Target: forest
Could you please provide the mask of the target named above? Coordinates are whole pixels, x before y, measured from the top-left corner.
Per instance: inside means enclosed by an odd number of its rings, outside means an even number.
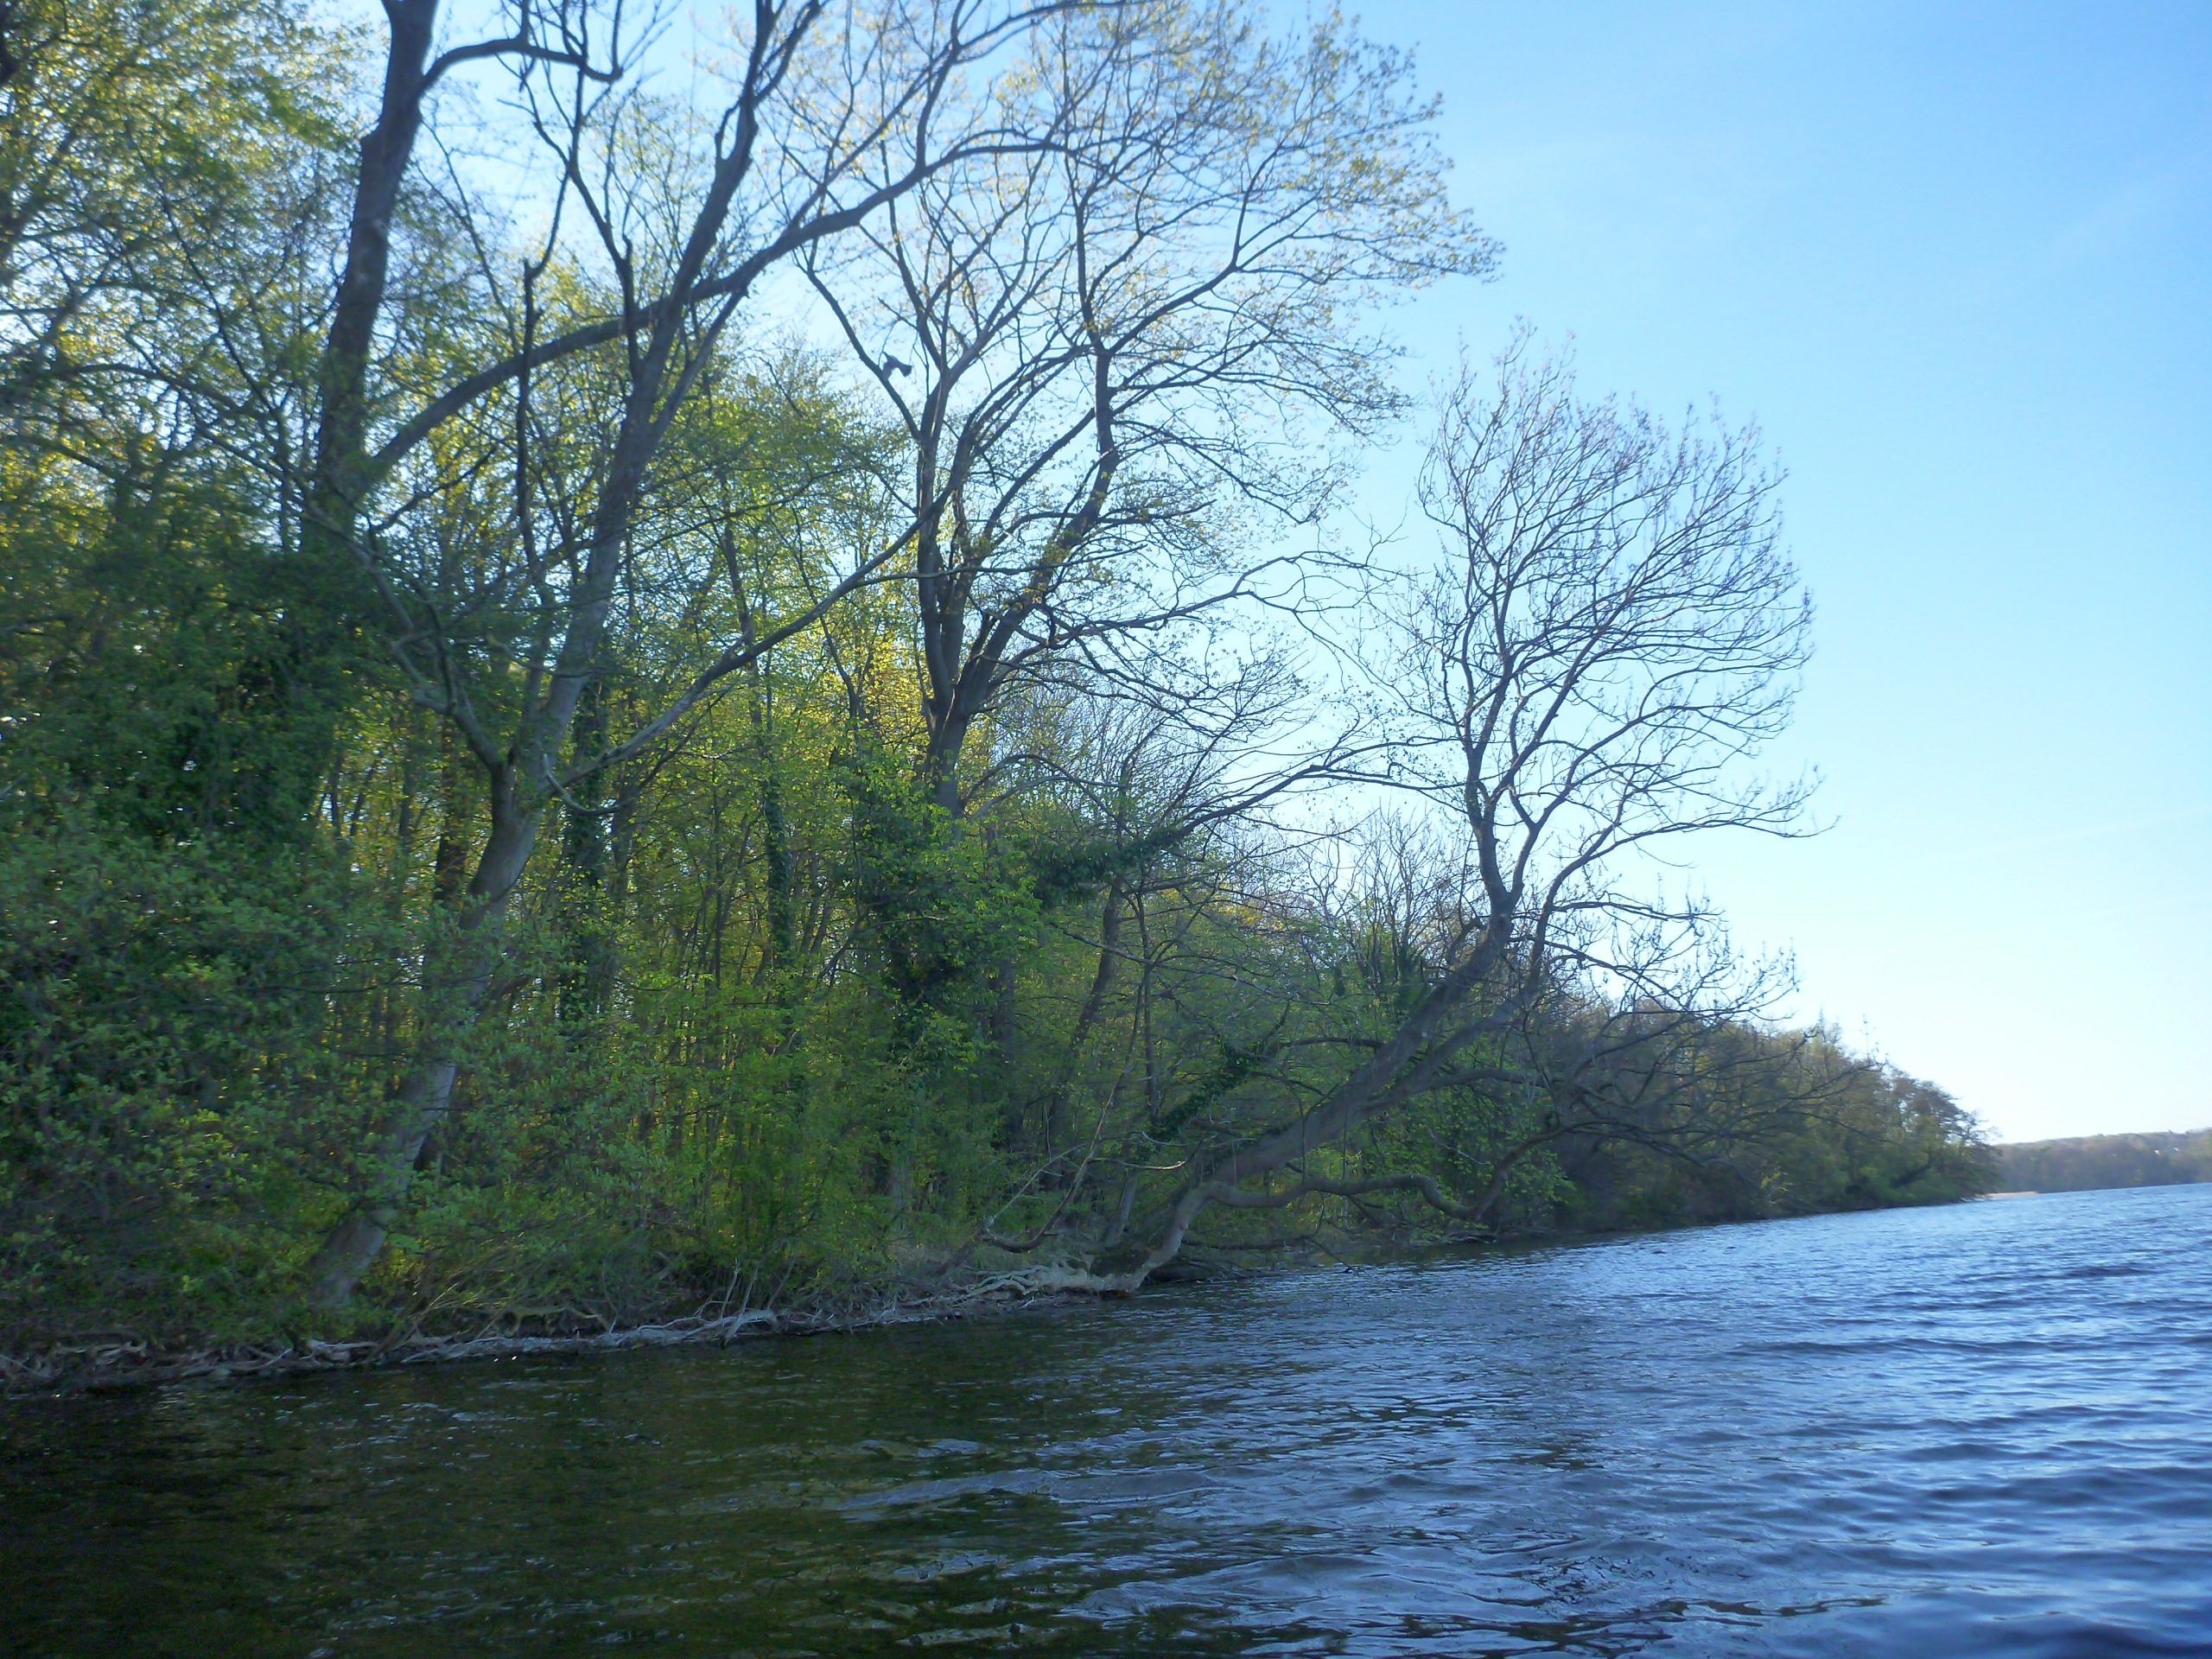
[[[2086,1136],[2033,1142],[2009,1143],[1995,1148],[1996,1178],[2007,1191],[2058,1192],[2212,1182],[2212,1129],[2186,1133],[2158,1133]]]
[[[1478,282],[1505,256],[1454,200],[1412,64],[1331,13],[1287,33],[1215,0],[754,0],[712,22],[614,0],[391,0],[356,17],[268,0],[0,0],[0,1349],[17,1356],[124,1340],[153,1351],[413,1334],[581,1331],[783,1312],[826,1320],[1014,1290],[1135,1291],[1160,1275],[1460,1240],[1953,1200],[1997,1183],[1981,1131],[1946,1093],[1816,1029],[1777,1023],[1789,965],[1738,952],[1694,877],[1713,837],[1813,832],[1808,781],[1762,770],[1810,652],[1812,607],[1783,543],[1780,472],[1758,430],[1583,389],[1569,351],[1523,328],[1485,355],[1391,332],[1392,304],[1432,284]],[[1426,445],[1402,533],[1363,530],[1347,505],[1365,458],[1402,438]]]

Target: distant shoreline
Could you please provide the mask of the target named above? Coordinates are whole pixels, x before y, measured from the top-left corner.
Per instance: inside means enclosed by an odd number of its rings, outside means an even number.
[[[2193,1131],[2103,1135],[1992,1146],[1997,1179],[2006,1191],[1989,1196],[2011,1196],[2017,1193],[2103,1190],[2212,1182],[2212,1128]]]

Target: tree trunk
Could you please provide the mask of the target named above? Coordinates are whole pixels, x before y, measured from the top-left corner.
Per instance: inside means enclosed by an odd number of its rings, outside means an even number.
[[[350,555],[358,514],[371,481],[365,460],[370,355],[388,286],[392,219],[419,129],[438,0],[385,0],[390,36],[383,95],[376,124],[362,142],[346,257],[321,365],[319,420],[303,531],[308,550]]]
[[[932,804],[945,813],[949,819],[958,821],[963,810],[958,777],[959,763],[971,721],[955,709],[931,728],[924,755],[924,775]]]
[[[1109,880],[1101,911],[1099,954],[1092,979],[1068,1038],[1059,1071],[1044,1102],[1040,1126],[1043,1155],[1049,1158],[1060,1144],[1068,1096],[1086,1051],[1091,1032],[1101,1014],[1119,966],[1124,893],[1119,879]]]
[[[1217,1159],[1179,1193],[1170,1207],[1158,1241],[1135,1268],[1113,1279],[1117,1288],[1133,1290],[1179,1253],[1191,1224],[1209,1204],[1231,1194],[1241,1182],[1281,1169],[1339,1139],[1389,1099],[1416,1091],[1419,1083],[1402,1075],[1434,1037],[1447,1017],[1467,1000],[1502,960],[1510,939],[1510,915],[1493,918],[1459,965],[1428,992],[1388,1041],[1313,1109],[1286,1128]],[[1475,1033],[1471,1030],[1427,1058],[1420,1071],[1435,1071]]]
[[[758,793],[762,818],[766,938],[758,980],[781,995],[783,981],[796,958],[796,919],[788,830],[768,685],[757,663],[751,671],[751,712],[756,763],[760,770]]]
[[[390,1122],[373,1152],[371,1189],[328,1234],[307,1270],[309,1305],[331,1309],[343,1306],[384,1246],[424,1146],[449,1109],[459,1066],[458,1049],[486,1002],[499,951],[505,910],[536,841],[543,808],[518,803],[511,774],[493,779],[492,830],[450,935],[426,954],[420,997],[417,1058],[395,1095]]]
[[[562,902],[564,961],[558,990],[557,1018],[571,1033],[582,1033],[594,1025],[604,1010],[614,976],[613,942],[608,931],[607,883],[608,853],[607,827],[595,798],[569,804],[563,820],[563,849],[569,878]],[[571,750],[580,760],[595,756],[606,747],[606,682],[594,678],[580,700]]]

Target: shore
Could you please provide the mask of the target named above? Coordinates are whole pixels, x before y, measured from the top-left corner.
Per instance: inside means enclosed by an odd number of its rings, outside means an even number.
[[[0,1353],[0,1399],[121,1390],[190,1381],[225,1382],[340,1371],[550,1355],[579,1355],[731,1343],[760,1338],[822,1335],[962,1318],[988,1310],[1012,1309],[1066,1299],[1121,1294],[1109,1281],[1056,1268],[983,1277],[953,1290],[893,1294],[856,1308],[849,1300],[820,1307],[690,1315],[590,1330],[484,1330],[470,1334],[410,1332],[382,1338],[334,1342],[307,1338],[291,1344],[242,1344],[168,1349],[128,1335],[56,1345],[22,1354]]]
[[[566,1328],[506,1319],[470,1332],[425,1332],[417,1325],[380,1337],[332,1341],[305,1338],[292,1343],[166,1345],[123,1333],[0,1356],[0,1401],[127,1389],[178,1382],[244,1381],[330,1372],[550,1355],[583,1355],[730,1343],[764,1338],[829,1335],[899,1325],[953,1320],[990,1311],[1131,1294],[1125,1282],[1058,1265],[982,1274],[953,1287],[881,1286],[798,1308],[701,1312],[626,1323],[579,1318]],[[1420,1257],[1440,1250],[1538,1248],[1607,1242],[1644,1235],[1751,1224],[1785,1217],[1745,1217],[1633,1228],[1563,1229],[1505,1234],[1467,1235],[1326,1258],[1341,1265]],[[1297,1262],[1253,1263],[1185,1256],[1151,1277],[1155,1286],[1292,1268]],[[2008,1192],[1976,1195],[1956,1202],[2037,1195]]]

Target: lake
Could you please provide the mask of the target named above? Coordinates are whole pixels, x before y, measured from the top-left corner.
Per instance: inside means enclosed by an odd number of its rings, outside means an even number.
[[[2212,1185],[2076,1193],[1719,1228],[1376,1267],[1305,1271],[943,1325],[707,1350],[463,1365],[34,1403],[0,1411],[0,1651],[10,1655],[824,1655],[938,1650],[1036,1654],[2212,1655]]]

